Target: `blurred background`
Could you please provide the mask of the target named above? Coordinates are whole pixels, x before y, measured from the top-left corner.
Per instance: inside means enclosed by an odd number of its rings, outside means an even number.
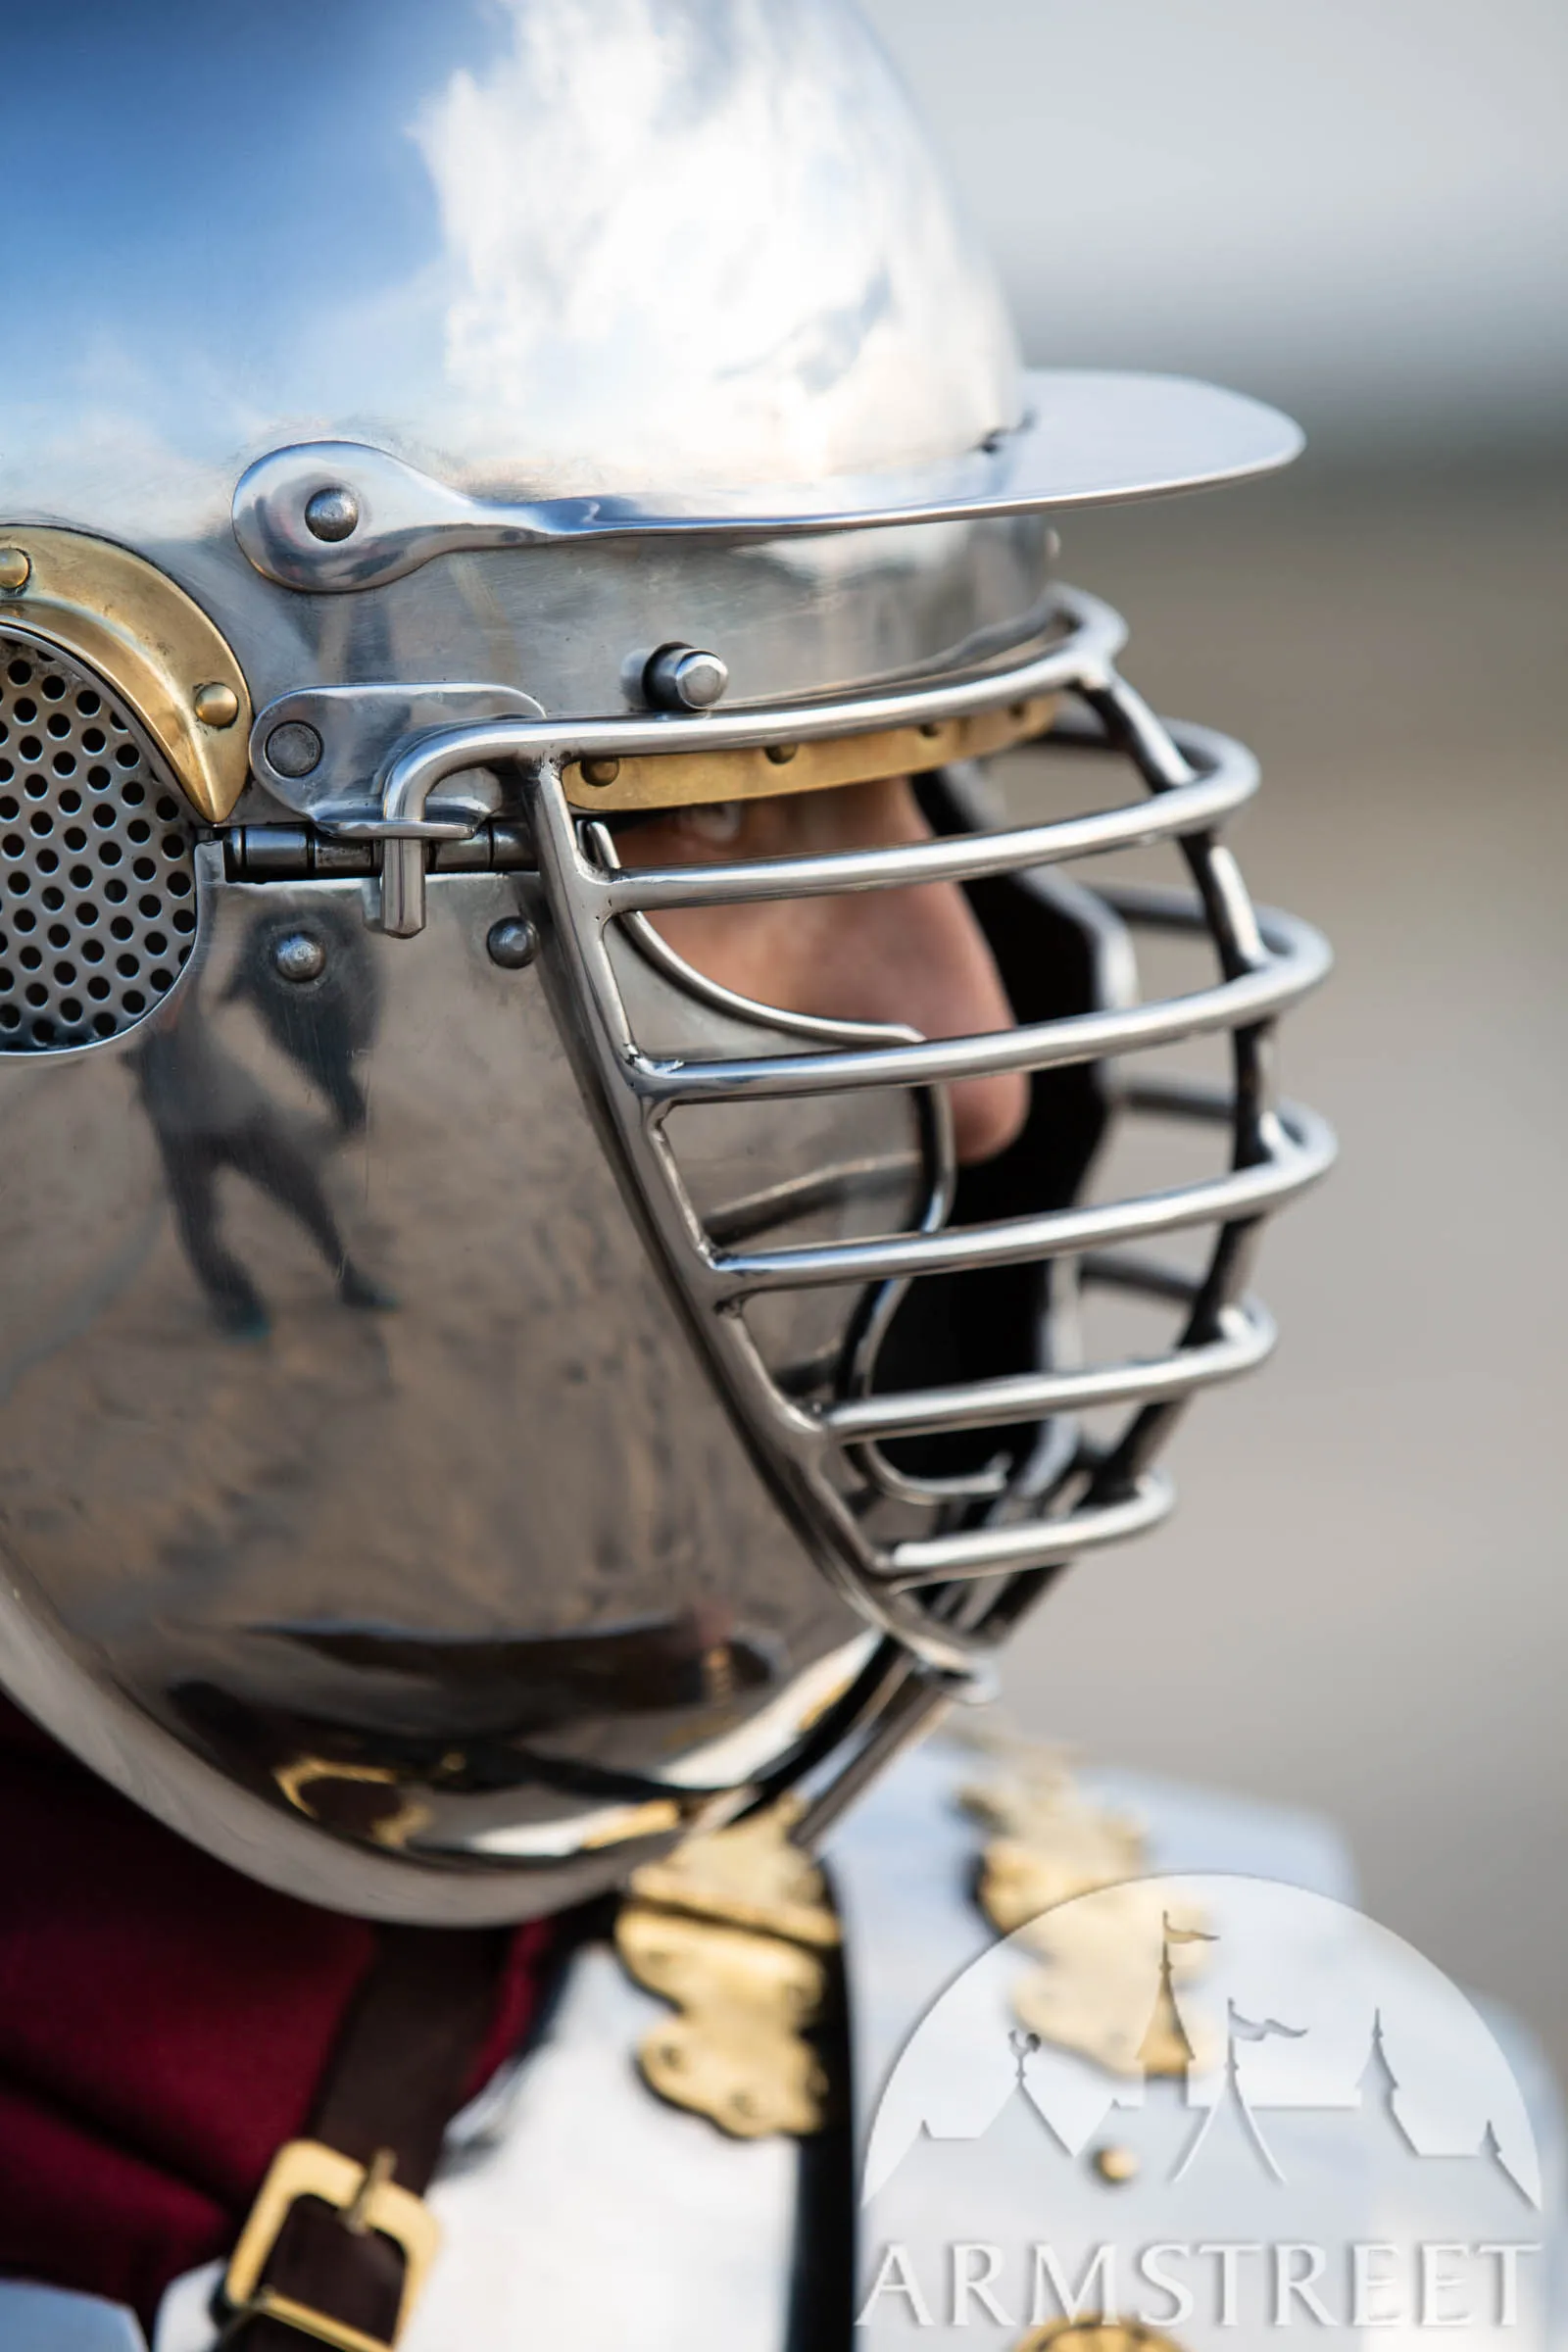
[[[1199,1406],[1175,1449],[1184,1504],[1171,1530],[1070,1576],[1018,1644],[1006,1696],[1017,1719],[1098,1762],[1131,1764],[1333,1813],[1356,1847],[1366,1907],[1460,1979],[1513,2004],[1568,2072],[1568,1573],[1563,1526],[1568,1118],[1563,1039],[1568,797],[1560,721],[1568,561],[1568,9],[1550,0],[868,0],[1007,279],[1031,360],[1194,371],[1278,401],[1306,424],[1310,454],[1276,484],[1065,520],[1063,569],[1130,615],[1132,677],[1167,710],[1239,733],[1263,755],[1265,794],[1234,836],[1254,890],[1319,921],[1339,949],[1338,978],[1286,1031],[1287,1085],[1332,1116],[1344,1145],[1341,1170],[1270,1236],[1262,1285],[1286,1337],[1264,1378]]]

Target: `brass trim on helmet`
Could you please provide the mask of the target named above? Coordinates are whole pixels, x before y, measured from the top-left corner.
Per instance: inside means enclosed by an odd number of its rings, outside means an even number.
[[[1049,695],[949,720],[797,744],[783,740],[767,748],[656,755],[567,762],[562,773],[566,797],[575,808],[603,812],[667,808],[796,794],[926,771],[961,760],[993,755],[1045,733],[1054,717],[1058,698]]]
[[[189,596],[153,565],[119,546],[74,531],[29,525],[0,525],[0,626],[13,623],[87,662],[123,699],[159,748],[187,799],[202,817],[216,823],[229,814],[247,782],[251,703],[243,671],[220,632]]]

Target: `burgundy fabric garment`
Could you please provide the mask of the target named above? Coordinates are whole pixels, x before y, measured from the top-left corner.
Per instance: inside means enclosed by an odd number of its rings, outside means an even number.
[[[0,2273],[89,2291],[131,2306],[149,2326],[167,2285],[186,2270],[228,2252],[277,2146],[300,2133],[349,2005],[377,1949],[374,1927],[312,1907],[253,1883],[192,1846],[99,1781],[0,1699]],[[469,2089],[477,2089],[521,2039],[535,2009],[549,1929],[537,1922],[516,1932],[487,2045]]]

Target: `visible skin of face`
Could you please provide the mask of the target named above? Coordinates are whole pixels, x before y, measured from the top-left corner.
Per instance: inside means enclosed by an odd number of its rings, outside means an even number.
[[[692,967],[741,996],[805,1014],[906,1026],[933,1040],[1011,1028],[1015,1019],[984,935],[959,885],[936,882],[915,887],[669,910],[653,918],[662,938]],[[627,866],[713,863],[898,846],[932,838],[907,779],[901,778],[824,791],[673,811],[630,828],[617,840],[617,853]],[[1027,1076],[1015,1071],[957,1083],[951,1090],[957,1156],[966,1164],[994,1157],[1017,1136],[1029,1105]]]

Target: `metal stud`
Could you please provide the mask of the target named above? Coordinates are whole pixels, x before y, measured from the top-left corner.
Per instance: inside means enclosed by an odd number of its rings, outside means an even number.
[[[520,970],[531,964],[537,955],[540,943],[536,927],[523,916],[503,918],[491,926],[486,939],[486,950],[493,963],[505,970]]]
[[[315,728],[302,721],[288,721],[272,730],[266,742],[266,758],[277,774],[294,779],[302,778],[312,773],[320,761],[323,750],[321,737]]]
[[[25,588],[31,573],[31,561],[24,550],[9,546],[0,549],[0,590],[10,594],[19,593]]]
[[[293,985],[303,985],[318,979],[324,971],[327,959],[325,947],[318,938],[304,930],[287,933],[272,948],[272,963],[279,976]]]
[[[1094,2169],[1100,2179],[1108,2184],[1121,2185],[1129,2183],[1137,2177],[1141,2168],[1137,2152],[1126,2145],[1109,2144],[1095,2150],[1092,2160]]]
[[[619,776],[620,762],[614,759],[596,758],[584,760],[580,764],[580,771],[583,781],[592,787],[605,788],[614,783]]]
[[[705,710],[716,705],[728,687],[728,666],[716,654],[674,642],[660,649],[650,660],[644,673],[644,689],[649,701],[656,707],[666,710]]]
[[[211,682],[197,687],[193,699],[193,707],[197,717],[203,724],[220,731],[232,727],[238,717],[240,709],[239,699],[234,689],[226,683]]]
[[[781,765],[787,764],[797,758],[800,747],[794,743],[776,743],[765,746],[765,757],[770,763]]]
[[[360,506],[354,491],[343,485],[334,485],[316,492],[305,505],[306,526],[317,540],[331,544],[339,543],[352,536],[360,522]]]

